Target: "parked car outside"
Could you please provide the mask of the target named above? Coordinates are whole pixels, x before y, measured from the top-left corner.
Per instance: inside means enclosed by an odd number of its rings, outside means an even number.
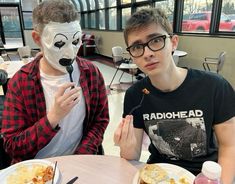
[[[233,23],[235,25],[235,14],[230,14],[228,15],[231,20]],[[235,26],[234,27],[233,25],[232,31],[235,32]]]
[[[228,14],[228,15],[231,20],[235,20],[235,14]]]
[[[211,12],[207,11],[209,12],[205,12],[195,13],[190,16],[188,20],[183,20],[182,25],[182,31],[187,32],[209,32],[211,20]],[[231,20],[226,14],[222,13],[220,19],[219,31],[230,31],[234,30],[235,32],[235,21],[231,21]]]

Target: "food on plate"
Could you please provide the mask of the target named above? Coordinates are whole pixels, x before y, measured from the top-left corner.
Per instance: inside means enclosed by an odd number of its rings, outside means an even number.
[[[159,166],[155,164],[146,164],[140,171],[140,184],[156,184],[160,182],[168,179],[168,177],[167,173],[164,169]]]
[[[146,164],[141,170],[140,168],[139,177],[139,184],[190,184],[190,183],[184,176],[180,177],[176,182],[176,179],[171,177],[172,176],[168,174],[167,171],[160,166],[156,164]]]
[[[189,180],[188,182],[187,179],[185,177],[181,177],[177,183],[173,178],[170,178],[169,183],[167,181],[166,184],[190,184]]]
[[[44,184],[48,181],[52,180],[53,176],[53,170],[52,166],[48,166],[39,164],[35,164],[28,166],[26,165],[18,166],[15,171],[15,172],[8,176],[7,179],[7,184]]]

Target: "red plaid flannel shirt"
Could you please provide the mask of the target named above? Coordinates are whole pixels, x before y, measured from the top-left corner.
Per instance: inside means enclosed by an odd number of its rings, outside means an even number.
[[[7,93],[4,105],[2,128],[2,133],[4,133],[4,144],[6,152],[12,157],[12,164],[20,161],[34,158],[38,151],[48,144],[58,131],[52,128],[48,121],[46,111],[46,105],[43,90],[40,79],[39,64],[40,56],[30,63],[24,66],[9,80]],[[108,106],[108,102],[103,77],[98,68],[88,61],[77,57],[77,62],[81,72],[80,79],[80,84],[84,94],[86,105],[86,115],[84,123],[83,137],[74,154],[96,154],[98,150],[98,146],[101,145],[103,139],[103,135],[109,121]]]

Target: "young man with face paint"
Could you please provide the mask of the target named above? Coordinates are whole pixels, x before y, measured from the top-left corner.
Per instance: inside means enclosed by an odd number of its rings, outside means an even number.
[[[222,167],[222,182],[225,184],[232,184],[235,172],[235,94],[234,90],[228,82],[221,76],[200,70],[181,68],[176,66],[173,60],[172,53],[177,47],[179,39],[177,35],[173,35],[171,25],[166,16],[160,9],[144,9],[133,14],[127,22],[124,32],[124,36],[127,48],[135,64],[148,76],[136,83],[127,90],[125,95],[123,119],[114,134],[114,140],[115,144],[120,146],[120,153],[121,157],[132,160],[140,158],[144,130],[151,140],[149,148],[150,156],[147,163],[169,163],[178,165],[187,169],[195,174],[199,173],[203,162],[207,160],[212,160],[217,161]]]
[[[63,155],[80,154],[97,154],[102,142],[104,132],[109,122],[108,107],[105,84],[102,75],[96,66],[90,62],[82,60],[76,57],[78,50],[81,45],[81,40],[82,32],[79,21],[79,16],[73,5],[67,0],[47,0],[38,5],[33,11],[33,26],[32,37],[36,44],[40,46],[41,52],[34,60],[20,69],[9,82],[8,89],[4,106],[2,129],[2,133],[4,133],[4,144],[6,152],[12,157],[12,163],[34,158],[43,158]]]

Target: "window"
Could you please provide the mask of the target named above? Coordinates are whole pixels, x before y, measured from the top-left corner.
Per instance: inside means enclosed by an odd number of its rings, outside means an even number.
[[[108,7],[113,7],[117,5],[117,1],[115,0],[108,0]]]
[[[121,4],[126,4],[131,3],[131,0],[121,0]]]
[[[113,8],[109,9],[109,29],[112,30],[116,30],[117,28],[117,9],[116,8]]]
[[[84,15],[85,28],[88,28],[88,14],[86,12]]]
[[[27,29],[32,29],[33,28],[32,25],[32,13],[30,12],[23,12],[23,16],[24,28]]]
[[[109,29],[112,30],[120,30],[125,28],[126,22],[127,20],[133,12],[138,11],[143,8],[154,7],[163,9],[166,13],[170,22],[174,25],[173,29],[175,33],[196,34],[202,34],[206,35],[210,34],[215,35],[235,35],[235,0],[186,0],[182,1],[174,0],[154,0],[150,1],[146,0],[119,0],[121,1],[113,0],[79,0],[83,8],[82,16],[89,12],[89,16],[83,16],[83,21],[85,28]],[[89,4],[89,11],[87,10],[87,6],[86,2],[90,3]],[[178,7],[174,13],[176,4]],[[29,1],[31,0],[24,0]]]
[[[81,8],[79,2],[77,1],[72,1],[72,2],[75,6],[79,13],[80,11],[81,13]]]
[[[91,28],[96,28],[96,19],[95,12],[91,12],[93,13],[90,13],[90,20],[91,26],[90,24]]]
[[[22,11],[31,11],[35,8],[33,7],[36,7],[38,3],[37,0],[21,0],[22,7]]]
[[[167,0],[165,1],[155,2],[155,7],[160,8],[165,11],[166,15],[167,13],[168,19],[172,22],[173,22],[174,8],[174,0]]]
[[[87,11],[87,5],[86,1],[82,1],[80,0],[81,4],[82,2],[83,7],[83,11]]]
[[[220,17],[220,21],[219,30],[220,31],[235,32],[235,2],[234,0],[232,1],[226,1],[224,0],[222,6],[222,12]]]
[[[105,0],[98,0],[99,6],[99,8],[104,8],[105,6]]]
[[[90,10],[95,10],[95,0],[89,0],[90,6]]]
[[[122,29],[124,29],[126,24],[127,19],[131,16],[131,8],[123,8],[122,11]]]
[[[99,29],[105,29],[105,11],[103,10],[99,10]]]
[[[210,29],[211,20],[212,4],[213,1],[211,0],[201,0],[199,1],[185,0],[184,6],[183,17],[182,28],[182,32],[195,32],[208,33]]]
[[[144,8],[150,8],[150,6],[148,5],[144,5],[146,6],[138,6],[136,9],[136,11],[138,11]]]

